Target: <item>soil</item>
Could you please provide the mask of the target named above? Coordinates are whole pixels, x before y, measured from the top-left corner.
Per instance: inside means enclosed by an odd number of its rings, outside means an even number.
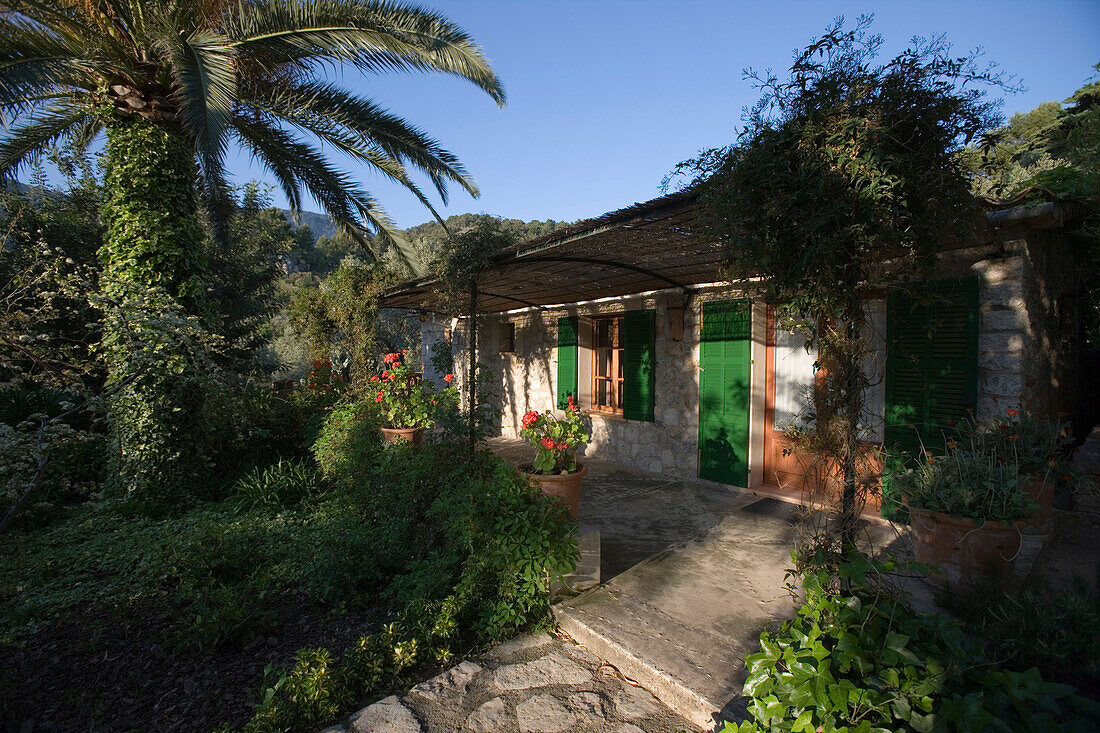
[[[126,612],[126,623],[118,623],[120,614],[102,611],[75,612],[15,645],[0,646],[0,730],[33,733],[44,731],[210,731],[227,724],[237,729],[249,720],[258,697],[267,664],[290,667],[299,648],[325,647],[337,654],[379,626],[379,612],[368,609],[338,614],[302,600],[283,598],[267,606],[271,622],[263,635],[223,643],[213,650],[203,651],[180,641],[178,622],[164,616]]]

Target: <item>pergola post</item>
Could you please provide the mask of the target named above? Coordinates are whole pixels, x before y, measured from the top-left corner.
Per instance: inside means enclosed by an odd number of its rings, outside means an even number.
[[[468,440],[472,448],[476,441],[476,390],[475,385],[477,362],[477,310],[478,288],[476,280],[470,282],[469,321],[469,355],[467,379],[468,430]]]

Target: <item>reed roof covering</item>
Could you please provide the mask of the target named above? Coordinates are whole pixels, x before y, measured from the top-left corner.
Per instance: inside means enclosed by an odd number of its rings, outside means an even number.
[[[494,254],[491,269],[480,282],[477,310],[482,313],[502,312],[526,307],[558,305],[677,287],[687,289],[694,285],[716,281],[721,255],[721,245],[692,232],[694,193],[679,192],[576,223],[537,238],[512,245]],[[383,293],[380,306],[435,310],[439,305],[434,277],[404,282]]]

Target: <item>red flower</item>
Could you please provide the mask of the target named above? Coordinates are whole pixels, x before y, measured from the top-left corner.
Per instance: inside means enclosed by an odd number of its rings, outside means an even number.
[[[450,383],[454,380],[454,375],[452,374],[446,374],[443,378],[445,382]]]
[[[401,351],[402,355],[408,354],[409,349],[404,349]]]
[[[376,402],[380,402],[383,401],[384,397],[384,392],[382,391],[378,391],[376,397]]]
[[[556,445],[554,441],[550,438],[548,436],[544,436],[540,442],[541,446],[546,449],[551,450],[555,449]]]
[[[321,362],[317,360],[313,361],[313,367],[316,368],[320,368],[321,366]]]
[[[386,354],[383,360],[385,364],[394,364],[400,362],[401,358],[400,354],[393,352]]]
[[[380,379],[381,378],[377,375],[371,375],[370,380],[370,381],[375,382],[379,381]]]
[[[567,443],[563,441],[563,442],[556,443],[555,448],[559,450],[563,450],[567,448],[568,444]]]
[[[392,376],[390,372],[388,371],[384,371],[381,376],[381,379],[385,380],[389,380]]]
[[[1014,417],[1020,413],[1017,409],[1008,408],[1010,409],[1006,409],[1006,414],[1011,417]]]
[[[535,423],[539,417],[539,413],[536,411],[529,411],[522,417],[522,424],[525,429],[531,427],[531,425]]]

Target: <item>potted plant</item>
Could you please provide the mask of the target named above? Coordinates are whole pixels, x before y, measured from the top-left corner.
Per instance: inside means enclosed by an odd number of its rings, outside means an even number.
[[[1071,475],[1065,452],[1073,440],[1066,435],[1065,425],[1035,418],[1026,412],[1008,408],[1005,416],[976,431],[975,440],[981,443],[984,450],[992,453],[999,461],[1015,464],[1022,479],[1022,490],[1039,505],[1028,518],[1029,524],[1044,532],[1049,526],[1056,479],[1068,480]]]
[[[421,444],[424,431],[434,425],[434,416],[444,404],[458,403],[457,387],[450,385],[454,378],[452,374],[448,374],[443,378],[449,385],[438,394],[433,391],[430,385],[423,382],[420,374],[405,363],[404,356],[408,351],[388,353],[383,360],[387,367],[382,373],[370,377],[384,425],[381,429],[386,442],[404,441],[416,445]]]
[[[563,417],[559,418],[551,411],[544,412],[530,411],[523,416],[521,435],[537,450],[533,463],[520,465],[518,471],[534,480],[544,494],[558,498],[565,504],[574,518],[578,517],[582,482],[588,468],[576,460],[576,451],[588,443],[590,437],[584,426],[574,399],[571,395]]]
[[[980,575],[993,575],[1005,580],[1012,573],[1020,545],[1020,529],[1036,504],[1021,489],[1021,477],[1014,463],[1000,460],[976,441],[963,446],[951,441],[945,456],[926,455],[917,466],[893,471],[889,477],[890,485],[896,489],[909,509],[911,533],[915,558],[918,563],[941,566],[945,584],[954,591],[963,588],[966,582]]]

